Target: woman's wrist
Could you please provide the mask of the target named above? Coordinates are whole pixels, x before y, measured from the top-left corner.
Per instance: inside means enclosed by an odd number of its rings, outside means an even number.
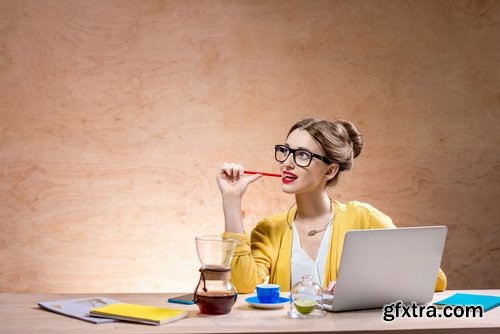
[[[237,204],[241,205],[242,197],[242,195],[241,194],[233,193],[226,193],[222,195],[222,197],[223,203],[226,204],[226,203],[232,205]]]
[[[235,233],[244,234],[244,230],[243,225],[241,220],[241,216],[237,217],[230,217],[226,216],[225,219],[226,223],[225,224],[225,232],[231,232]]]
[[[243,233],[243,227],[241,209],[241,197],[237,196],[223,197],[223,207],[225,222],[225,231],[228,232]]]

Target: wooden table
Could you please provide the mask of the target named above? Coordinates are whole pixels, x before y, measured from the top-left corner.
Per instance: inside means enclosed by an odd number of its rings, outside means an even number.
[[[112,332],[117,333],[289,333],[293,332],[308,333],[340,333],[344,332],[357,333],[375,333],[386,331],[393,333],[426,333],[430,330],[441,333],[500,333],[500,306],[485,313],[482,318],[398,318],[391,322],[383,321],[383,309],[333,313],[328,313],[324,318],[307,320],[290,319],[286,315],[287,307],[277,310],[260,310],[252,308],[244,301],[249,295],[240,295],[231,313],[226,315],[210,316],[199,314],[197,305],[170,304],[166,302],[168,297],[175,294],[37,294],[20,294],[0,293],[0,333],[108,333]],[[108,297],[131,303],[189,309],[189,317],[175,322],[158,326],[121,322],[98,325],[63,316],[38,308],[36,302],[43,301],[89,297]],[[495,295],[500,295],[500,290],[470,290],[465,292]],[[448,291],[435,294],[434,300],[438,300],[459,291]]]

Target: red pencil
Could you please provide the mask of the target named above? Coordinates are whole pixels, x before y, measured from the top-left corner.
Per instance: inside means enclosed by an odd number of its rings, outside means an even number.
[[[281,178],[282,176],[281,174],[269,173],[263,172],[249,171],[245,170],[244,173],[247,174],[260,174],[264,176],[279,177]]]

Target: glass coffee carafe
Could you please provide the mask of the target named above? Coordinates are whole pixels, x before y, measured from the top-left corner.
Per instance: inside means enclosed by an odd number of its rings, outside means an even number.
[[[197,253],[202,266],[200,269],[200,278],[194,293],[194,300],[202,314],[226,314],[230,312],[237,298],[237,292],[235,287],[230,280],[230,265],[236,245],[239,241],[232,239],[224,239],[219,236],[197,236],[196,243]]]

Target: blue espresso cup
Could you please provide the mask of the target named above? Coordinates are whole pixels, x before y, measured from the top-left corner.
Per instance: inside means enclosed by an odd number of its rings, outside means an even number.
[[[256,287],[257,297],[260,303],[264,303],[269,304],[278,302],[280,295],[280,285],[278,284],[258,284]]]

